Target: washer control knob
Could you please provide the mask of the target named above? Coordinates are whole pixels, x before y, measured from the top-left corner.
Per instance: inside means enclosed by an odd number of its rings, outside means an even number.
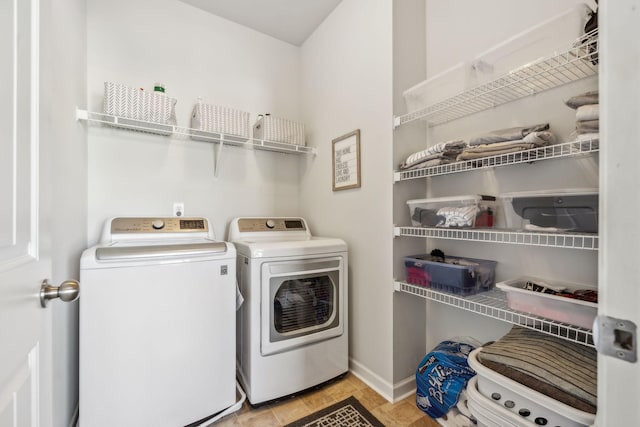
[[[152,220],[152,225],[153,229],[159,230],[164,228],[165,224],[163,220],[154,220],[153,222]]]
[[[266,224],[267,228],[272,229],[276,226],[275,221],[271,219],[270,219],[266,221]]]

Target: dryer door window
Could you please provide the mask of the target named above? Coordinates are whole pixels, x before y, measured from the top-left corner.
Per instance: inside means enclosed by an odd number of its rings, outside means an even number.
[[[335,314],[336,303],[335,298],[335,286],[329,274],[325,274],[301,279],[293,279],[281,281],[273,301],[273,325],[276,332],[283,338],[290,334],[304,335],[331,327],[332,323],[339,319]]]
[[[261,354],[270,354],[343,334],[343,300],[344,290],[342,284],[344,280],[343,257],[332,257],[315,259],[264,263],[262,267],[261,330]]]

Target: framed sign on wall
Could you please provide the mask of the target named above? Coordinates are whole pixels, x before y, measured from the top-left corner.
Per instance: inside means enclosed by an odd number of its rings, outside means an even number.
[[[360,129],[354,131],[332,140],[333,185],[333,191],[342,190],[361,187],[360,158]]]

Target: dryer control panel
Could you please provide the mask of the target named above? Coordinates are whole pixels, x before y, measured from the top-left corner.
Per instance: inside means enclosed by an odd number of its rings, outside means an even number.
[[[302,218],[241,218],[237,220],[237,225],[240,232],[258,232],[281,231],[306,231],[306,224]]]

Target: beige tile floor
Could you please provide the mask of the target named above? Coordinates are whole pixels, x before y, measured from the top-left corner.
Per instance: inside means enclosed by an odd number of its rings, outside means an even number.
[[[350,372],[343,378],[318,390],[278,403],[257,408],[252,408],[246,402],[240,410],[209,426],[212,427],[280,427],[353,395],[361,403],[381,422],[388,427],[438,427],[439,425],[416,407],[414,395],[393,404],[387,401]]]

